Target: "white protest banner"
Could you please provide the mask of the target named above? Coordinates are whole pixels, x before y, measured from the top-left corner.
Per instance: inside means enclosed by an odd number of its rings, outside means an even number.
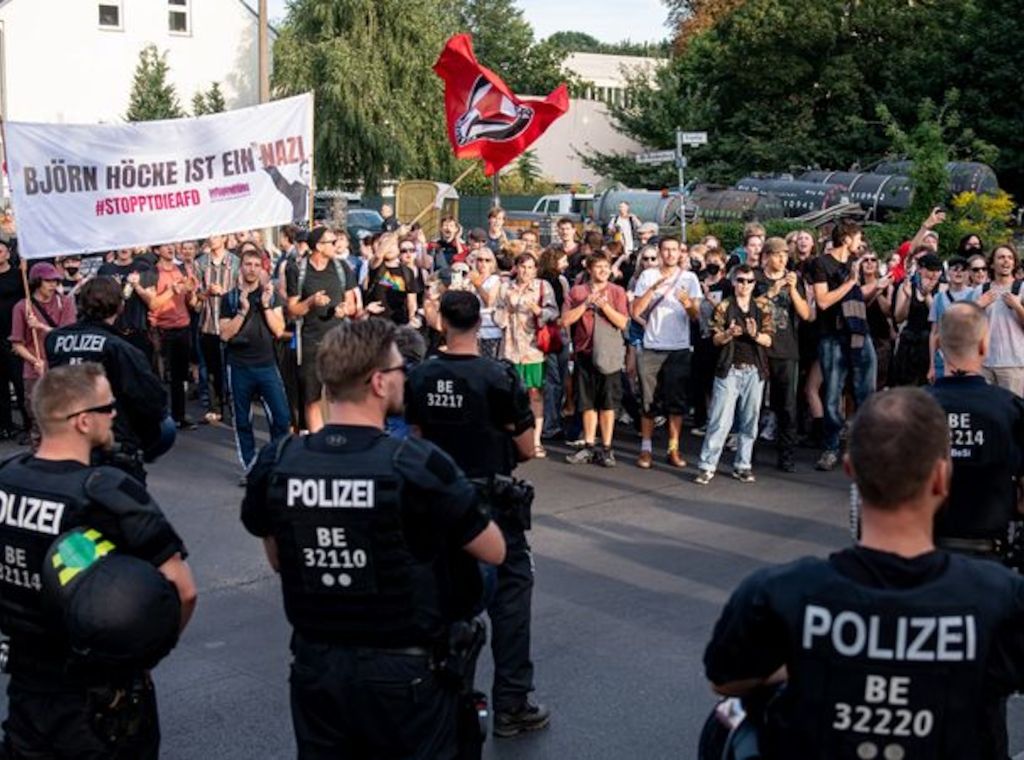
[[[66,125],[10,122],[6,123],[7,159],[18,232],[19,253],[29,259],[72,253],[86,253],[205,237],[211,234],[283,224],[308,219],[313,145],[313,95],[305,94],[263,105],[195,118],[110,125]]]

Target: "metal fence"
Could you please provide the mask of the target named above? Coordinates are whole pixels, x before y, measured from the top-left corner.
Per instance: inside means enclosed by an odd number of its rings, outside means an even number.
[[[465,230],[469,230],[476,227],[487,228],[487,215],[492,205],[492,196],[459,196],[459,220]],[[530,211],[541,196],[537,195],[527,196],[502,196],[501,201],[502,207],[508,211]],[[361,207],[379,210],[383,203],[388,203],[394,206],[396,200],[392,197],[370,196],[363,195]]]

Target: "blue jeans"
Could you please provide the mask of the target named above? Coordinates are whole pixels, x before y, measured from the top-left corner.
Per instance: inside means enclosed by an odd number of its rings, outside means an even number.
[[[750,470],[752,465],[753,448],[756,438],[764,383],[755,366],[730,367],[727,377],[715,376],[707,427],[698,465],[701,471],[714,471],[717,467],[724,445],[733,425],[737,409],[739,413],[737,421],[738,446],[733,465],[737,470]]]
[[[851,363],[852,353],[846,345],[848,336],[821,336],[819,343],[818,354],[821,366],[825,393],[824,446],[825,450],[837,452],[840,448],[839,435],[844,423],[842,412],[843,396],[848,372],[852,371],[852,383],[855,407],[859,408],[876,387],[877,357],[869,337],[858,354],[859,360]]]
[[[544,369],[545,373],[542,391],[543,395],[544,425],[542,436],[546,438],[554,437],[562,432],[562,415],[565,385],[565,379],[568,369],[568,360],[569,350],[567,344],[559,354],[545,354]]]
[[[252,403],[258,396],[261,400],[269,421],[271,441],[288,433],[290,420],[289,409],[283,382],[276,364],[248,366],[229,363],[228,368],[228,380],[234,404],[234,424],[238,454],[244,470],[248,472],[255,460],[256,454],[253,426]]]

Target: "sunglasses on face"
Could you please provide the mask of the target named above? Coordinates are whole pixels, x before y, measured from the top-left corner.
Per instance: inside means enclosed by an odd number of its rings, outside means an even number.
[[[878,259],[875,257],[862,257],[862,261],[866,263],[877,263]]]
[[[647,262],[657,262],[657,258],[655,257],[644,257],[643,256],[642,261]]]
[[[399,249],[401,254],[402,253],[415,253],[415,248],[411,247],[402,247]]]
[[[99,405],[80,410],[70,414],[65,417],[65,420],[70,420],[79,415],[88,413],[111,414],[116,410],[116,401],[112,401],[106,404]]]
[[[756,280],[752,278],[741,278],[739,277],[734,280],[738,284],[753,284]]]
[[[374,374],[388,374],[393,372],[400,371],[404,374],[407,374],[410,368],[409,364],[405,362],[395,366],[378,369],[366,379],[366,384],[369,384],[372,380]]]
[[[973,272],[986,272],[988,268],[984,267],[972,267],[970,271]]]

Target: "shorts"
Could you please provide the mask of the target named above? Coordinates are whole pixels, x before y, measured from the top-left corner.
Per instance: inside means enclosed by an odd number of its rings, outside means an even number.
[[[603,374],[594,366],[592,354],[577,354],[575,360],[575,383],[577,408],[581,411],[617,411],[621,408],[622,392],[622,381],[621,372]]]
[[[303,406],[316,403],[321,399],[323,386],[318,376],[316,356],[319,345],[304,342],[302,346],[302,364],[298,366],[299,381]]]
[[[652,416],[656,410],[671,415],[681,415],[687,412],[687,389],[691,372],[692,350],[686,349],[669,351],[644,348],[639,354],[638,371],[642,394],[642,411],[645,416]]]
[[[517,372],[524,385],[528,389],[539,389],[543,387],[544,369],[544,362],[529,364],[518,364],[514,365]]]

